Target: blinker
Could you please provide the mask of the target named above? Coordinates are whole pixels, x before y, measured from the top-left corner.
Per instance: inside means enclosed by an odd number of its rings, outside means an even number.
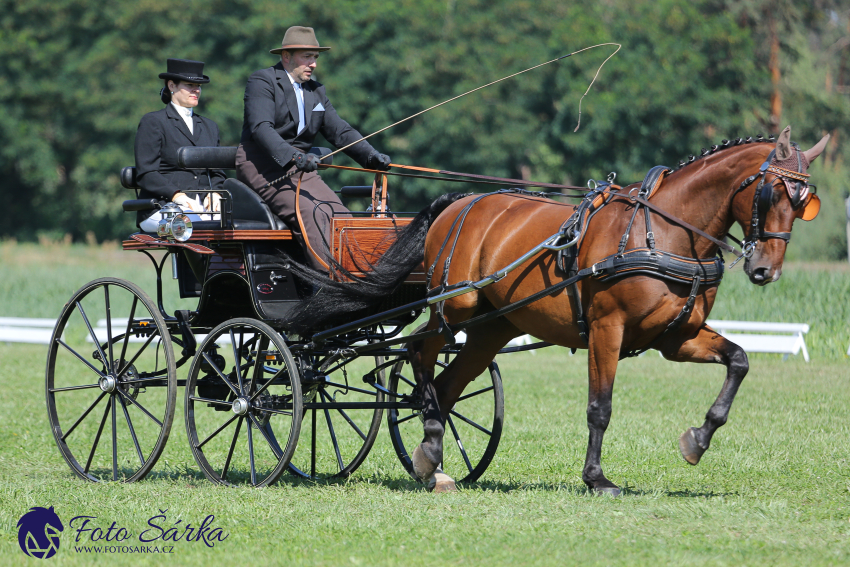
[[[805,221],[812,221],[818,214],[821,207],[821,203],[819,197],[811,192],[805,205],[797,211],[797,217]]]

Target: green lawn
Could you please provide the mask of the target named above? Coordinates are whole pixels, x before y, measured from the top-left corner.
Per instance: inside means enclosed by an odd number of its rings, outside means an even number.
[[[626,490],[619,499],[589,495],[580,478],[585,450],[586,356],[555,348],[500,357],[506,403],[504,432],[497,456],[482,479],[454,494],[432,495],[409,479],[396,458],[384,426],[366,463],[347,481],[313,483],[286,477],[269,489],[229,489],[206,482],[193,459],[185,436],[181,387],[170,442],[151,476],[133,485],[85,483],[74,477],[58,452],[47,423],[44,396],[45,346],[0,344],[0,485],[0,564],[19,565],[26,560],[17,545],[17,521],[31,506],[53,506],[65,525],[59,555],[49,560],[54,564],[207,564],[228,561],[245,565],[747,565],[848,565],[850,554],[850,361],[830,347],[828,334],[844,333],[834,344],[847,343],[846,269],[827,266],[813,272],[788,268],[780,283],[755,290],[738,280],[738,267],[722,288],[715,318],[753,318],[752,305],[764,300],[768,320],[794,320],[801,313],[837,330],[808,336],[814,361],[806,365],[799,356],[782,363],[780,355],[755,355],[726,426],[719,431],[699,466],[691,467],[678,455],[677,438],[688,426],[698,426],[721,386],[724,369],[715,365],[682,365],[664,361],[653,353],[621,363],[615,388],[614,410],[602,457],[607,476]],[[133,262],[133,254],[65,246],[50,250],[6,244],[0,248],[4,281],[0,290],[0,315],[55,317],[70,294],[88,279],[105,275],[127,277],[153,291],[149,268]],[[209,513],[229,537],[211,549],[197,542],[176,541],[173,554],[77,553],[68,521],[78,515],[96,516],[95,525],[106,530],[113,521],[134,533],[129,545],[159,511],[166,510],[162,528],[200,523]],[[808,308],[781,285],[811,279]]]

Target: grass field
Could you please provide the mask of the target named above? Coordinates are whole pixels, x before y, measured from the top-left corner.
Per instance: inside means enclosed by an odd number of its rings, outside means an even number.
[[[699,425],[722,384],[723,368],[713,365],[682,365],[666,362],[653,354],[621,362],[615,389],[614,412],[602,455],[607,476],[625,489],[620,499],[589,495],[580,478],[586,443],[586,356],[556,348],[499,357],[506,393],[505,429],[497,456],[482,479],[454,494],[434,496],[409,479],[394,455],[385,426],[364,465],[349,480],[315,483],[286,477],[269,489],[225,488],[206,482],[192,458],[186,438],[180,397],[169,444],[151,476],[133,485],[87,484],[74,477],[58,452],[47,424],[44,396],[45,346],[0,345],[0,487],[0,564],[18,565],[26,559],[17,547],[17,521],[31,506],[53,506],[65,525],[59,555],[49,560],[58,565],[204,564],[230,561],[239,564],[298,565],[791,565],[848,565],[850,558],[850,364],[844,356],[848,339],[848,270],[837,266],[788,266],[781,282],[758,290],[744,282],[737,267],[725,280],[713,317],[809,322],[813,328],[807,339],[814,360],[808,365],[798,356],[784,363],[778,355],[755,355],[726,426],[721,429],[699,466],[691,468],[679,456],[676,439],[689,426]],[[7,244],[0,246],[0,316],[56,317],[66,298],[87,280],[108,274],[128,278],[153,291],[150,268],[126,252],[78,247],[32,247]],[[165,529],[199,524],[210,513],[228,538],[211,549],[200,542],[172,541],[173,554],[78,553],[68,521],[78,515],[96,516],[92,523],[105,530],[114,522],[135,534],[126,544],[140,545],[136,537],[161,510],[167,518],[154,521]]]

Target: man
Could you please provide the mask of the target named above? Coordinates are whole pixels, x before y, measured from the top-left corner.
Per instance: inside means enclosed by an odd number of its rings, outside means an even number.
[[[325,86],[312,79],[320,53],[331,48],[320,46],[311,27],[293,26],[286,31],[280,48],[269,50],[273,54],[280,54],[281,61],[272,67],[257,71],[248,79],[244,99],[244,118],[242,135],[236,158],[236,178],[250,186],[291,229],[303,248],[308,263],[315,269],[325,270],[330,251],[327,241],[331,216],[350,216],[335,193],[325,184],[316,172],[319,161],[318,156],[308,153],[318,132],[339,149],[362,138],[361,134],[338,116],[325,93]],[[384,171],[389,169],[391,158],[375,150],[367,141],[361,141],[343,151],[365,168]],[[296,206],[299,207],[306,234],[302,234],[296,216]],[[300,202],[295,204],[295,192],[300,177],[301,181]],[[322,202],[317,210],[314,204]]]

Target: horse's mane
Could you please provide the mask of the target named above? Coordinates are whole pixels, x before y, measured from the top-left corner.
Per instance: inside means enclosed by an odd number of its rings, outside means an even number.
[[[674,171],[677,171],[686,167],[707,156],[712,155],[717,152],[729,148],[752,143],[775,143],[776,139],[775,135],[771,135],[766,139],[762,134],[755,137],[739,138],[731,140],[723,139],[720,144],[713,145],[709,148],[701,148],[699,156],[691,155],[685,160],[680,160]]]

